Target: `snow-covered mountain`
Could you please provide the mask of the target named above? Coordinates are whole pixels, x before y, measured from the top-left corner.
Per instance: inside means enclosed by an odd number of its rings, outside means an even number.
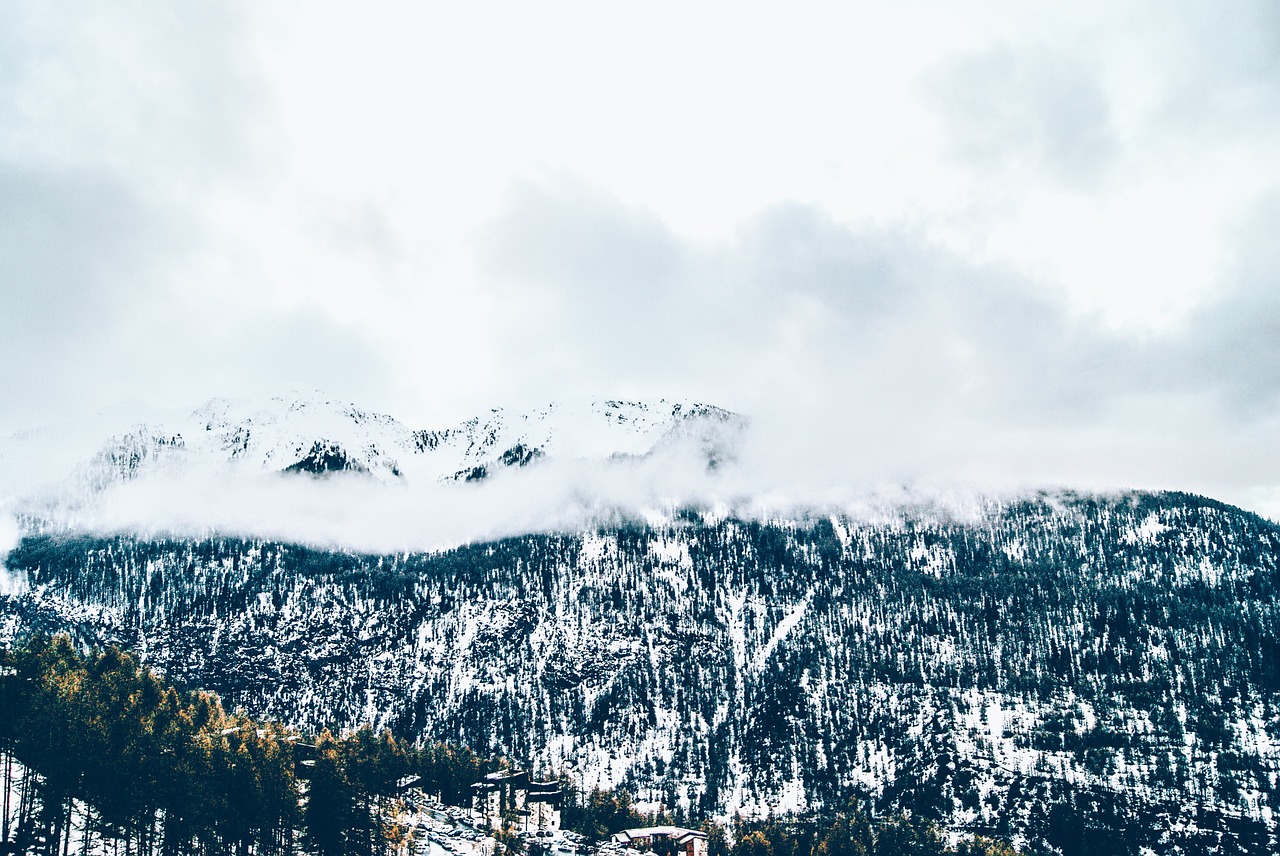
[[[11,584],[0,588],[0,641],[35,630],[68,631],[84,642],[125,644],[181,683],[214,689],[253,712],[306,726],[386,725],[412,738],[453,740],[570,776],[582,787],[616,784],[654,802],[715,814],[831,808],[854,795],[883,810],[919,813],[951,827],[1064,847],[1088,827],[1102,837],[1096,853],[1276,852],[1280,827],[1280,526],[1239,509],[1187,494],[1049,492],[975,500],[973,509],[908,504],[863,517],[827,507],[765,515],[688,502],[657,516],[595,514],[588,488],[604,499],[669,497],[667,470],[696,470],[715,487],[730,473],[747,423],[735,413],[685,402],[582,402],[519,412],[499,409],[450,427],[423,431],[320,395],[251,402],[214,401],[192,413],[115,433],[80,462],[75,489],[114,509],[145,500],[145,514],[78,530],[74,513],[53,527],[28,514],[5,561]],[[397,534],[429,528],[454,515],[504,520],[485,534],[426,538],[429,549],[383,548],[339,537],[303,539],[239,525],[286,504],[321,536],[398,526]],[[131,524],[178,503],[203,526],[147,530]],[[531,515],[528,496],[586,508],[576,516]]]
[[[552,404],[526,413],[497,408],[453,426],[436,429],[411,429],[389,415],[373,412],[313,392],[253,400],[214,399],[182,419],[162,425],[142,425],[107,440],[81,471],[81,480],[98,488],[160,470],[330,473],[340,471],[364,473],[379,481],[478,480],[503,469],[524,466],[544,458],[601,459],[645,456],[669,446],[682,445],[697,449],[710,467],[731,458],[746,420],[712,405],[661,400],[653,402],[602,400]]]
[[[498,408],[450,426],[421,428],[319,393],[297,393],[256,400],[214,399],[201,407],[95,433],[93,422],[35,432],[0,443],[0,523],[31,532],[78,531],[258,536],[289,541],[383,550],[435,548],[481,538],[579,526],[587,520],[645,515],[644,509],[681,502],[715,478],[737,457],[746,435],[747,419],[715,406],[686,401],[624,401],[605,399],[557,402],[529,411]],[[477,483],[487,486],[481,494],[457,488]]]
[[[1280,527],[1238,509],[1182,494],[1058,495],[988,503],[971,519],[908,512],[874,523],[837,516],[777,521],[706,520],[692,508],[668,525],[635,524],[511,538],[433,553],[366,555],[252,540],[28,537],[7,558],[26,591],[0,600],[0,638],[36,629],[69,631],[85,642],[125,644],[182,684],[212,688],[252,712],[307,726],[385,725],[408,737],[451,740],[573,777],[581,788],[618,784],[645,800],[718,815],[840,806],[853,794],[882,811],[908,810],[953,828],[1051,845],[1072,853],[1276,853],[1280,797]],[[1094,848],[1073,850],[1088,829]]]

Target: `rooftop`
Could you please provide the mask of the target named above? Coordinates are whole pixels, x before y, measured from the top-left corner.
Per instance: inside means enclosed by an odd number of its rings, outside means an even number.
[[[611,839],[618,843],[626,843],[634,839],[659,837],[668,838],[681,842],[687,841],[694,838],[707,838],[706,834],[700,831],[674,826],[655,826],[649,827],[627,829],[614,835]]]

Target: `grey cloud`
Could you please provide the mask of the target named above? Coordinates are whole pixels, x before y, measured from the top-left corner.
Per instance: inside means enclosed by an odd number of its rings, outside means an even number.
[[[836,223],[822,210],[794,203],[771,208],[743,227],[731,243],[711,247],[679,243],[654,218],[596,198],[550,193],[522,203],[494,228],[489,251],[506,291],[523,293],[535,304],[557,308],[535,324],[511,330],[514,353],[506,362],[529,372],[562,372],[565,380],[585,386],[623,382],[658,389],[690,382],[713,388],[736,387],[730,396],[751,401],[770,385],[813,386],[813,397],[881,398],[884,409],[937,417],[955,409],[974,408],[1030,423],[1097,412],[1111,392],[1131,381],[1141,361],[1133,348],[1086,319],[1074,319],[1052,298],[1017,273],[959,258],[910,228],[879,227],[856,230]],[[537,367],[548,359],[537,341],[549,338],[556,343],[555,369]]]
[[[376,407],[386,405],[393,373],[376,346],[367,336],[323,313],[305,309],[238,316],[235,307],[199,308],[163,292],[146,305],[134,303],[101,317],[99,323],[71,327],[56,342],[40,343],[41,328],[34,329],[29,336],[0,344],[4,368],[0,375],[0,400],[18,402],[44,420],[58,423],[104,409],[130,409],[144,415],[159,407],[183,407],[216,393],[234,396],[275,394],[291,388],[317,388]],[[4,414],[15,421],[9,429],[31,424],[32,414],[21,410]]]
[[[1274,299],[1267,289],[1280,265],[1264,244],[1274,221],[1259,216],[1256,247],[1241,249],[1250,262],[1239,271],[1240,291],[1195,315],[1183,332],[1133,334],[1068,309],[1062,294],[1013,270],[960,257],[910,227],[853,228],[837,223],[820,209],[794,204],[769,209],[719,246],[678,243],[649,216],[592,198],[578,213],[559,209],[552,227],[526,256],[510,252],[513,243],[498,239],[504,285],[556,310],[536,334],[514,328],[504,364],[561,387],[607,393],[622,388],[702,394],[755,414],[785,407],[809,408],[811,425],[823,425],[816,447],[856,445],[878,459],[905,467],[936,457],[1000,459],[1002,438],[1012,435],[1053,461],[1070,459],[1089,469],[1095,461],[1066,444],[1091,444],[1089,454],[1101,459],[1138,437],[1179,437],[1188,413],[1208,412],[1226,392],[1255,408],[1257,419],[1276,413],[1276,364]],[[586,284],[621,282],[621,294],[596,301],[579,299]],[[635,275],[636,259],[663,259],[659,275]],[[548,212],[544,209],[500,226],[518,232]],[[556,342],[554,361],[537,344],[548,337]],[[601,235],[610,237],[589,253],[582,249]]]
[[[111,379],[104,371],[114,360],[114,343],[121,329],[130,327],[138,307],[157,299],[159,270],[192,238],[180,218],[171,218],[142,199],[129,186],[98,173],[71,170],[58,173],[0,166],[0,315],[0,395],[39,410],[91,392],[94,385]]]
[[[647,298],[669,286],[682,265],[683,249],[678,239],[654,214],[626,207],[614,197],[565,180],[542,184],[524,183],[515,188],[506,209],[490,231],[487,256],[492,273],[574,289],[575,297],[611,300],[614,294]]]
[[[926,74],[921,83],[922,96],[942,116],[949,152],[960,161],[983,171],[1034,168],[1067,185],[1093,184],[1106,177],[1118,148],[1106,95],[1090,67],[1068,57],[1000,46],[947,61]]]
[[[24,169],[0,164],[0,268],[4,269],[1,297],[7,310],[0,318],[0,326],[9,336],[25,334],[56,344],[61,331],[81,329],[88,322],[101,323],[114,304],[131,300],[144,288],[138,275],[147,258],[177,241],[176,229],[126,185],[99,173]],[[122,287],[118,294],[111,291],[115,285]]]
[[[234,391],[238,394],[277,394],[286,388],[317,388],[335,396],[355,400],[376,409],[388,398],[393,369],[364,333],[318,311],[301,309],[240,320],[224,329],[203,331],[185,346],[201,356],[168,377],[172,388],[179,391],[189,370],[208,377],[201,388]],[[182,342],[173,342],[175,350],[183,348]]]
[[[268,103],[258,82],[244,7],[230,5],[190,8],[155,2],[140,2],[99,8],[65,4],[14,3],[6,11],[6,25],[0,33],[0,103],[6,117],[8,144],[0,148],[5,158],[22,162],[110,170],[133,182],[162,180],[153,190],[191,192],[193,180],[244,167],[272,141],[271,125],[262,121]]]
[[[236,182],[254,181],[263,149],[271,137],[241,7],[178,10],[169,4],[144,2],[90,10],[70,4],[13,4],[0,31],[0,105],[7,131],[0,143],[0,396],[12,404],[0,412],[0,422],[48,419],[102,406],[124,396],[166,395],[165,386],[192,385],[208,378],[217,358],[200,347],[210,343],[209,332],[248,327],[240,307],[226,307],[223,313],[191,315],[184,290],[216,251],[203,200]]]
[[[1270,0],[1247,0],[1232,5],[1229,11],[1213,4],[1186,2],[1174,4],[1169,14],[1154,16],[1148,24],[1157,53],[1153,59],[1170,78],[1157,121],[1156,134],[1176,134],[1177,141],[1188,142],[1205,138],[1246,138],[1263,130],[1275,131],[1280,118],[1275,94],[1280,83],[1280,6]]]
[[[744,232],[728,265],[759,302],[776,304],[787,295],[803,294],[820,307],[826,359],[854,377],[864,369],[898,378],[895,385],[931,398],[930,411],[961,407],[1028,420],[1078,420],[1096,414],[1111,390],[1130,382],[1144,360],[1130,344],[1107,332],[1096,320],[1072,318],[1055,293],[1013,271],[988,263],[976,263],[942,248],[914,228],[878,226],[854,230],[834,222],[824,212],[803,205],[789,205],[769,211]]]
[[[1224,276],[1217,298],[1207,305],[1183,328],[1173,345],[1178,357],[1176,364],[1183,375],[1214,390],[1236,416],[1250,420],[1275,416],[1280,407],[1280,251],[1274,237],[1280,233],[1280,195],[1273,194],[1257,205],[1237,233],[1230,253],[1236,260]]]
[[[187,213],[149,202],[132,187],[96,170],[39,171],[0,165],[0,381],[0,423],[67,418],[123,400],[189,405],[192,395],[267,393],[294,386],[314,386],[367,402],[385,396],[390,371],[367,336],[318,311],[304,309],[249,313],[231,299],[220,300],[216,293],[196,297],[181,289],[189,259],[198,256],[203,246],[198,225]]]
[[[910,249],[920,249],[918,242],[903,234],[855,233],[835,223],[827,213],[808,205],[789,203],[772,207],[744,226],[738,234],[734,254],[725,260],[738,289],[751,289],[774,298],[787,292],[812,295],[854,319],[870,319],[902,308],[923,285],[918,269],[929,262],[906,250],[907,241],[916,244]]]
[[[510,367],[510,380],[518,385],[552,386],[568,393],[597,389],[620,364],[632,376],[639,372],[672,374],[686,357],[690,340],[704,314],[703,296],[691,281],[696,261],[692,250],[650,212],[628,207],[612,196],[563,178],[536,184],[524,183],[514,189],[504,210],[481,238],[481,263],[499,300],[519,307],[504,325],[506,354],[502,364]]]

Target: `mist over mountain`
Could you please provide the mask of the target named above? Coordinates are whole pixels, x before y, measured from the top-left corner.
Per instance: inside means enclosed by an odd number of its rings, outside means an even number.
[[[1280,527],[1249,512],[1192,494],[1131,491],[804,492],[801,480],[769,479],[745,417],[702,403],[596,401],[488,413],[446,428],[418,429],[318,394],[245,402],[215,401],[175,419],[151,421],[101,438],[63,474],[7,501],[0,641],[36,632],[68,632],[81,644],[121,643],[177,682],[216,690],[235,705],[303,727],[379,725],[414,740],[451,740],[567,776],[581,787],[619,787],[690,817],[828,810],[856,797],[877,811],[909,811],[953,829],[1054,846],[1087,838],[1109,852],[1271,852],[1276,847],[1280,762]]]
[[[552,404],[525,413],[497,408],[453,426],[411,429],[391,417],[310,392],[249,401],[214,400],[188,414],[137,424],[87,445],[60,470],[31,464],[46,455],[47,436],[37,432],[10,443],[2,462],[10,472],[23,465],[31,472],[6,501],[12,526],[39,532],[73,531],[250,536],[369,550],[429,549],[525,532],[578,528],[597,520],[661,515],[680,505],[750,494],[735,467],[745,444],[748,422],[743,416],[695,402],[591,400]]]
[[[915,507],[876,523],[837,516],[767,522],[706,518],[687,508],[669,522],[624,524],[572,534],[526,535],[439,552],[367,556],[258,540],[27,536],[7,559],[27,591],[1,600],[4,638],[36,630],[71,632],[82,643],[120,642],[181,683],[217,689],[231,703],[302,726],[377,724],[414,739],[448,739],[565,774],[583,787],[616,786],[693,816],[832,808],[855,796],[882,811],[907,810],[957,829],[1031,842],[1087,839],[1111,852],[1201,852],[1215,841],[1231,852],[1271,853],[1276,843],[1280,729],[1280,527],[1238,509],[1188,495],[1136,493],[1111,497],[1052,493],[1015,503],[988,503],[975,518]]]

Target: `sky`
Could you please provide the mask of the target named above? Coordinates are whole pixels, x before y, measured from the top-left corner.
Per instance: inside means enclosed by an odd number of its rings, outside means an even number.
[[[689,398],[744,412],[786,463],[845,481],[1167,488],[1210,494],[1280,520],[1280,157],[1280,6],[1273,2],[1003,2],[465,3],[42,3],[6,3],[0,40],[0,436],[38,426],[313,386],[420,427],[446,426],[498,405],[529,407],[565,397]]]

